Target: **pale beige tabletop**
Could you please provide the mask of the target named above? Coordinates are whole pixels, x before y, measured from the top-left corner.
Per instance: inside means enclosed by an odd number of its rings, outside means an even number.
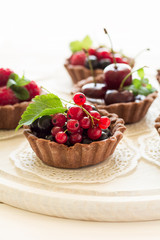
[[[131,2],[126,0],[118,1],[110,1],[106,0],[94,1],[88,1],[84,0],[78,1],[70,0],[56,1],[52,0],[40,1],[7,0],[1,2],[0,27],[1,31],[0,46],[0,67],[8,67],[20,74],[25,72],[26,76],[35,80],[40,84],[46,80],[45,87],[47,87],[47,81],[53,80],[53,89],[57,91],[63,91],[65,85],[65,92],[69,93],[72,85],[70,79],[62,66],[65,58],[70,54],[68,46],[69,42],[76,39],[81,39],[87,34],[91,36],[94,41],[95,45],[105,43],[109,45],[108,39],[103,33],[103,27],[107,27],[109,31],[117,50],[122,49],[128,54],[134,57],[137,52],[145,48],[150,47],[152,52],[141,55],[137,61],[137,66],[149,65],[153,73],[160,67],[160,63],[159,58],[160,54],[159,41],[160,43],[159,24],[159,1],[140,1],[136,0]],[[56,218],[25,211],[4,204],[0,204],[0,240],[21,239],[39,240],[48,239],[93,239],[121,239],[126,240],[131,239],[160,239],[160,221],[137,222],[123,223],[95,222],[89,222]],[[4,158],[0,151],[0,159]]]

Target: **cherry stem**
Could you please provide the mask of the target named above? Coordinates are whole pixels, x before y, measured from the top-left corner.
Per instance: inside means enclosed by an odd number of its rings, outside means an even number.
[[[126,75],[122,81],[119,88],[119,91],[122,90],[122,89],[124,85],[124,84],[128,78],[130,76],[135,72],[148,66],[144,66],[131,72]]]
[[[115,65],[115,69],[117,69],[117,64],[114,54],[113,46],[112,41],[109,34],[106,29],[105,27],[104,30],[104,31],[106,35],[108,35],[109,40],[111,45],[111,51],[113,56],[113,60]]]
[[[83,50],[87,56],[90,70],[91,71],[91,75],[92,75],[95,86],[96,86],[96,80],[95,79],[93,67],[90,59],[89,58],[89,54],[87,50],[85,49],[83,49]]]
[[[138,52],[134,58],[135,59],[144,52],[146,51],[150,51],[150,48],[145,48],[147,49],[144,49]]]

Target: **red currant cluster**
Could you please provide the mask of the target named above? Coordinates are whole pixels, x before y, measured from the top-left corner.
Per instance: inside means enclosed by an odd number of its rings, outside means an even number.
[[[102,134],[102,129],[106,129],[108,128],[110,124],[110,120],[109,118],[105,116],[100,117],[102,116],[97,111],[93,110],[92,106],[86,103],[86,98],[84,94],[82,93],[76,93],[73,98],[75,105],[69,108],[69,109],[65,116],[65,114],[59,113],[52,116],[52,123],[54,127],[52,128],[51,133],[54,138],[55,138],[56,142],[63,144],[67,142],[68,139],[71,144],[80,143],[82,142],[83,138],[84,130],[90,140],[96,140],[100,138]]]

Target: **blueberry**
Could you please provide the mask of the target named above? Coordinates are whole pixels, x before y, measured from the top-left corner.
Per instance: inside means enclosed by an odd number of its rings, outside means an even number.
[[[85,63],[85,68],[86,66],[89,70],[90,68],[89,61],[89,59],[92,65],[93,70],[94,69],[97,68],[99,63],[98,64],[98,60],[97,57],[93,55],[90,55],[86,58]]]
[[[51,135],[46,135],[45,138],[47,140],[54,141],[54,137]]]
[[[93,142],[92,140],[88,138],[84,138],[82,141],[83,144],[89,144]]]
[[[37,132],[38,130],[38,124],[39,118],[35,120],[30,126],[31,131],[33,132]]]
[[[111,60],[107,58],[108,59],[101,59],[99,62],[99,67],[100,69],[104,69],[106,67],[111,64]]]

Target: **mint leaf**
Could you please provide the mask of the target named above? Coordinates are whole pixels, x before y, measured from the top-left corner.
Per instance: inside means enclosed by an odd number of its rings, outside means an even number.
[[[16,84],[18,86],[24,86],[28,84],[29,82],[30,84],[30,80],[26,79],[24,76],[24,75],[20,78],[17,74],[13,73],[10,75],[10,76],[8,81],[10,81],[9,85],[12,86],[10,85],[12,81],[9,80],[14,80],[14,84]],[[7,84],[8,87],[8,82]]]
[[[143,68],[139,68],[141,69],[137,70],[137,72],[140,78],[143,79],[145,75],[144,73],[144,69]]]
[[[87,36],[81,41],[76,40],[78,41],[72,41],[69,46],[70,46],[70,49],[72,52],[73,53],[80,51],[84,49],[86,49],[86,50],[90,48],[92,44],[92,41],[90,37],[88,36]]]
[[[16,85],[16,84],[15,80],[11,79],[9,79],[7,83],[7,88],[11,88],[12,85]]]
[[[92,44],[92,42],[91,38],[87,35],[82,41],[82,48],[86,49],[86,50],[90,48]]]
[[[34,98],[32,103],[30,104],[29,105],[26,110],[23,114],[19,123],[19,124],[16,129],[17,130],[23,125],[29,125],[38,118],[43,116],[46,115],[51,115],[57,113],[62,113],[66,111],[67,109],[63,107],[62,103],[59,97],[53,94],[49,94],[45,95],[39,95]]]
[[[15,85],[12,85],[10,88],[12,89],[18,99],[23,101],[29,99],[30,95],[27,89],[26,88]]]
[[[134,88],[138,88],[136,89],[140,88],[141,84],[141,81],[138,79],[133,79],[132,81],[134,86],[136,87]]]
[[[142,84],[148,84],[149,83],[149,79],[148,78],[144,78],[142,79],[141,80]]]
[[[72,42],[71,42],[69,46],[70,46],[70,51],[71,49],[72,53],[76,53],[75,52],[83,50],[82,49],[82,45],[80,41],[74,41]]]

